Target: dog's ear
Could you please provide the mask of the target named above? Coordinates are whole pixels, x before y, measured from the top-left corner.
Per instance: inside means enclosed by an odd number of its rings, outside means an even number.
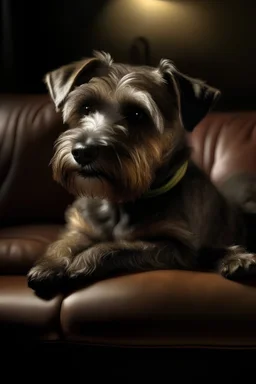
[[[166,59],[162,59],[158,68],[165,81],[172,84],[174,86],[177,97],[178,104],[181,122],[186,130],[191,132],[196,126],[210,111],[215,105],[221,94],[219,90],[210,86],[204,82],[202,80],[190,77],[178,71],[172,63],[172,62]]]
[[[56,111],[59,111],[62,107],[68,95],[74,88],[78,86],[89,82],[92,78],[92,77],[104,75],[108,69],[108,67],[112,64],[112,60],[109,54],[101,52],[94,51],[94,57],[86,58],[61,67],[50,72],[45,75],[44,80],[50,95],[55,105]]]

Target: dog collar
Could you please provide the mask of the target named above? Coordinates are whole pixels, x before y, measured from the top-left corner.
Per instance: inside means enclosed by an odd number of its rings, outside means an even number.
[[[158,188],[147,191],[143,196],[143,198],[149,198],[158,196],[167,192],[170,190],[179,183],[179,182],[183,177],[185,174],[188,167],[188,161],[186,161],[175,173],[173,177],[164,185]]]

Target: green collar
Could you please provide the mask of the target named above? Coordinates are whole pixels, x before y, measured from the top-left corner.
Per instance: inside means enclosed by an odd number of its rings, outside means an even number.
[[[149,198],[158,196],[167,192],[170,190],[179,183],[180,180],[182,179],[186,172],[188,165],[188,161],[186,161],[175,173],[173,177],[164,185],[158,188],[151,190],[147,191],[143,196],[143,198]]]

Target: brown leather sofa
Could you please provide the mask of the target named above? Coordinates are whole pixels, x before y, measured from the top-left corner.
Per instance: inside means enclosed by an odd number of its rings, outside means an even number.
[[[53,241],[62,227],[65,207],[72,201],[71,197],[53,181],[49,163],[51,158],[53,142],[64,128],[47,95],[1,95],[0,100],[0,291],[0,339],[2,343],[22,343],[33,345],[37,344],[90,346],[99,348],[110,347],[124,349],[162,350],[195,350],[252,349],[256,347],[256,286],[232,282],[214,274],[171,271],[160,271],[140,274],[106,280],[75,292],[65,297],[60,295],[48,300],[37,297],[27,286],[26,273],[33,263],[42,253],[49,242]],[[194,150],[194,158],[216,184],[221,183],[236,172],[245,171],[256,172],[256,112],[211,112],[189,137]]]

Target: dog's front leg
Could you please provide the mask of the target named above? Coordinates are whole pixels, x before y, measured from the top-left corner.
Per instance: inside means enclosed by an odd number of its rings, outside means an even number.
[[[77,232],[71,233],[67,232],[64,236],[48,246],[44,254],[35,264],[30,270],[28,274],[28,286],[37,291],[46,291],[58,289],[63,282],[65,276],[66,270],[72,261],[77,252],[84,250],[91,244],[87,237]]]
[[[51,292],[55,290],[59,290],[60,286],[65,282],[66,271],[76,255],[87,249],[98,241],[97,236],[94,230],[84,219],[78,209],[71,207],[67,212],[67,224],[64,231],[55,242],[49,245],[41,258],[33,266],[28,273],[28,286],[36,291]]]
[[[192,260],[197,260],[191,253],[191,249],[187,248],[181,244],[175,244],[171,242],[154,242],[154,243],[143,241],[127,242],[129,241],[121,241],[114,243],[104,243],[98,244],[83,252],[77,255],[67,269],[69,280],[76,284],[99,280],[113,276],[134,273],[156,270],[177,269],[193,269],[193,264]]]

